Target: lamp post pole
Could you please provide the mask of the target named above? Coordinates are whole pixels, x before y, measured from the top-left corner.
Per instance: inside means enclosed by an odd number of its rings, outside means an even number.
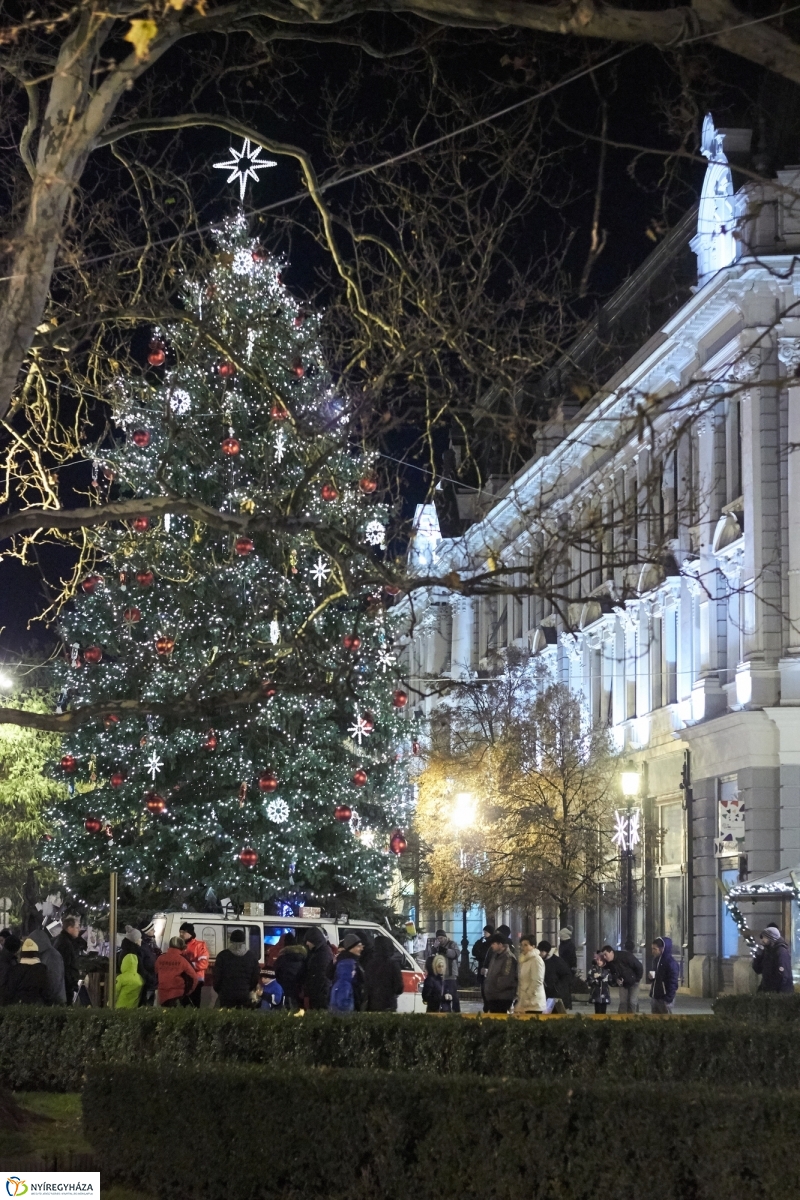
[[[639,827],[640,810],[633,807],[633,799],[639,794],[641,779],[639,771],[634,764],[628,762],[621,772],[621,788],[626,801],[625,812],[616,814],[616,830],[614,838],[620,849],[622,873],[624,877],[625,901],[624,907],[625,911],[624,949],[632,953],[636,946],[635,935],[634,890],[633,881],[634,849],[640,840]]]
[[[468,986],[471,982],[469,943],[467,924],[468,910],[466,906],[462,906],[462,925],[461,954],[458,981],[461,986]]]

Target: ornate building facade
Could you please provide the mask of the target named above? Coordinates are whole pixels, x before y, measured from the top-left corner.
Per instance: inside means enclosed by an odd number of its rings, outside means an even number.
[[[446,692],[446,683],[496,669],[512,645],[528,650],[582,697],[588,719],[607,726],[621,757],[639,770],[642,841],[635,849],[635,948],[643,954],[656,934],[670,935],[681,962],[682,984],[698,996],[753,986],[748,948],[724,901],[728,887],[783,872],[789,882],[751,904],[746,893],[740,907],[755,932],[777,920],[796,951],[796,901],[790,871],[800,864],[800,257],[800,167],[786,169],[772,182],[733,189],[724,136],[707,118],[702,143],[709,165],[698,212],[677,229],[669,254],[697,256],[697,285],[673,291],[673,310],[607,377],[576,413],[563,403],[540,439],[540,451],[515,478],[489,487],[467,505],[472,523],[452,537],[440,536],[441,503],[420,506],[411,562],[426,575],[465,581],[487,574],[512,586],[470,595],[461,582],[416,593],[408,605],[407,671],[418,704],[430,716]],[[613,904],[596,901],[573,915],[577,940],[582,946],[622,941],[624,920],[617,891]],[[622,290],[636,310],[656,276],[647,262]],[[539,934],[554,934],[554,915],[538,914]],[[729,131],[732,145],[746,143],[745,131]],[[549,562],[549,586],[543,586],[542,564]],[[564,363],[579,361],[580,347]]]

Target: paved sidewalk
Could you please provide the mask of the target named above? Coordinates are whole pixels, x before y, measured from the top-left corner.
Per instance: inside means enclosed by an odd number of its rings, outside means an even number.
[[[697,998],[688,995],[680,994],[675,998],[674,1015],[713,1015],[712,1006],[712,1000]],[[577,1000],[571,1012],[575,1015],[593,1015],[593,1005]],[[482,1011],[482,1005],[479,1001],[467,1000],[462,1002],[462,1013],[476,1013]],[[649,1015],[650,1007],[649,997],[645,993],[640,1002],[640,1010],[642,1014]],[[609,1014],[613,1014],[617,1011],[615,1002],[609,1009]]]

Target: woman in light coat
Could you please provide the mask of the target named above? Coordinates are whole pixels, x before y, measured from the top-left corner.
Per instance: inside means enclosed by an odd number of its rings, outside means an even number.
[[[532,937],[525,935],[520,940],[520,950],[518,964],[518,991],[514,1011],[518,1013],[540,1013],[545,1011],[547,1002],[544,988],[545,964],[535,945]]]

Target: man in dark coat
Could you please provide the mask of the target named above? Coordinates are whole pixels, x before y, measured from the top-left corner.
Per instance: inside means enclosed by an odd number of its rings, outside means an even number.
[[[308,1003],[308,1008],[327,1010],[330,995],[331,981],[329,974],[329,968],[333,962],[333,952],[323,931],[316,927],[310,927],[305,933],[305,943],[308,953],[302,991]]]
[[[572,1008],[572,997],[570,984],[572,973],[569,967],[563,959],[553,952],[552,944],[544,940],[538,944],[537,948],[545,964],[545,975],[544,982],[545,994],[548,999],[561,1000],[567,1010]]]
[[[491,937],[489,961],[485,984],[485,1009],[490,1013],[507,1013],[516,995],[518,978],[518,964],[505,937],[499,930]]]
[[[366,1011],[397,1011],[397,998],[403,991],[403,979],[399,962],[393,945],[388,937],[378,937],[375,941],[373,955],[364,966],[366,999]]]
[[[19,963],[9,975],[6,987],[5,1004],[10,1005],[24,1005],[35,1004],[50,1005],[53,1001],[53,989],[46,965],[41,961],[39,947],[32,938],[28,936],[22,944],[19,955]]]
[[[668,937],[657,937],[652,944],[654,962],[650,977],[651,981],[650,993],[651,1001],[651,1013],[659,1015],[670,1015],[679,984],[679,967],[672,954],[672,940]]]
[[[260,966],[256,955],[247,948],[245,931],[235,928],[230,935],[229,947],[221,952],[216,958],[213,969],[213,985],[217,995],[218,1008],[253,1008],[255,1004],[252,993],[256,992],[260,982]]]
[[[619,1013],[638,1013],[639,984],[643,974],[643,965],[631,952],[624,950],[616,950],[608,944],[602,948],[602,954],[610,969],[614,985],[619,987]]]
[[[20,939],[7,930],[2,949],[0,949],[0,1005],[6,1003],[5,995],[11,981],[11,977],[18,965],[18,953],[21,947]]]
[[[788,994],[794,991],[790,951],[778,928],[773,925],[768,927],[759,935],[763,946],[755,954],[752,965],[755,972],[762,977],[758,990],[764,992],[781,993]]]
[[[304,945],[297,944],[295,935],[290,932],[285,935],[283,945],[275,960],[274,967],[275,979],[283,991],[287,1005],[293,1012],[300,1007],[300,995],[306,967],[307,951]]]
[[[67,1005],[72,1004],[78,987],[80,975],[79,964],[81,946],[86,947],[80,938],[80,922],[76,916],[67,916],[62,921],[61,931],[54,944],[56,949],[60,954],[64,962],[64,981],[66,1000]]]

